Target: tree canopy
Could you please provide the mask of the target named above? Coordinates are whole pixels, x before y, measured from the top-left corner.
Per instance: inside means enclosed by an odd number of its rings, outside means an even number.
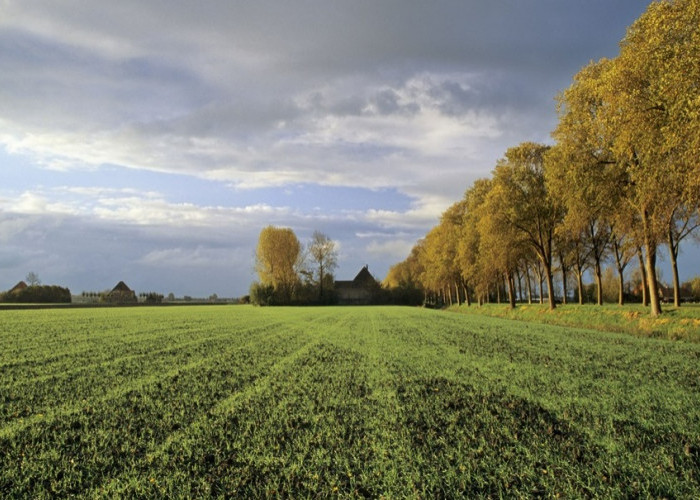
[[[322,303],[325,299],[324,292],[328,291],[333,285],[333,272],[337,265],[337,246],[335,242],[326,235],[318,231],[314,231],[308,250],[311,259],[315,265],[316,282],[319,293],[319,299]]]
[[[566,295],[566,274],[570,268],[576,273],[579,301],[583,301],[581,276],[589,266],[597,277],[597,303],[603,303],[602,264],[611,258],[619,273],[619,302],[623,300],[624,269],[636,253],[639,257],[653,316],[662,313],[655,261],[660,243],[667,243],[672,266],[676,305],[680,305],[677,261],[679,243],[700,227],[700,37],[700,0],[665,0],[652,2],[645,13],[628,28],[617,57],[590,63],[576,74],[570,87],[558,96],[559,121],[553,133],[554,146],[524,142],[507,150],[495,166],[490,179],[477,180],[460,201],[449,208],[420,245],[420,251],[396,269],[414,268],[425,291],[452,300],[452,288],[460,301],[459,282],[467,300],[470,293],[487,300],[494,289],[498,298],[506,287],[511,297],[524,278],[531,297],[531,269],[541,284],[546,280],[549,306],[555,308],[555,293],[552,280],[557,255]]]
[[[256,269],[261,284],[272,287],[280,296],[285,303],[290,303],[299,281],[299,271],[302,261],[302,246],[292,229],[268,226],[260,232],[256,253]]]

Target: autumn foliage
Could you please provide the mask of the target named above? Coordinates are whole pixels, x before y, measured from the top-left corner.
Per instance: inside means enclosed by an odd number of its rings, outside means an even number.
[[[575,275],[580,303],[583,273],[589,269],[597,281],[597,303],[602,304],[602,264],[611,261],[619,276],[618,302],[623,303],[624,271],[632,260],[638,260],[642,271],[644,302],[649,304],[652,315],[661,314],[661,296],[656,267],[657,253],[665,245],[672,264],[675,306],[681,305],[677,261],[680,243],[700,226],[700,27],[700,0],[655,1],[629,29],[621,44],[618,57],[591,63],[576,74],[570,87],[558,96],[559,122],[552,135],[556,143],[551,146],[526,142],[508,149],[496,165],[491,178],[477,181],[415,248],[410,257],[395,268],[403,275],[415,277],[426,291],[427,300],[448,303],[487,299],[495,294],[514,305],[515,290],[530,301],[547,299],[552,310],[556,306],[553,276],[558,269],[563,286],[562,300],[566,301],[569,272]]]

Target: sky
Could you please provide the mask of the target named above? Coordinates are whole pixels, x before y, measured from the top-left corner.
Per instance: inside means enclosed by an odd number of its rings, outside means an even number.
[[[239,1],[121,0],[115,3],[86,0],[0,0],[0,289],[8,289],[32,271],[45,283],[66,286],[75,294],[110,289],[121,279],[136,291],[203,297],[244,295],[255,278],[254,257],[259,231],[267,225],[291,227],[304,244],[317,229],[338,243],[337,279],[352,279],[364,264],[380,280],[438,220],[440,214],[478,178],[487,177],[506,149],[525,141],[552,143],[550,134],[556,124],[555,95],[570,85],[573,75],[591,60],[615,56],[626,29],[650,4],[642,0],[341,0]],[[698,246],[688,243],[680,261],[681,279],[700,274]]]

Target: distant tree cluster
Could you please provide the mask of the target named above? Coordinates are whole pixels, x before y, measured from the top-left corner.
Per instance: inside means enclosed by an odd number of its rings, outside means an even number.
[[[696,302],[700,302],[700,276],[693,279],[685,284],[688,295],[692,300]]]
[[[334,278],[333,272],[337,265],[337,250],[336,243],[324,234],[316,231],[305,250],[292,229],[269,226],[261,230],[256,251],[256,271],[260,280],[250,286],[250,302],[259,305],[322,304],[332,304],[335,299],[333,291]]]
[[[143,292],[139,294],[139,299],[143,302],[147,304],[162,304],[164,297],[164,295],[156,292]]]
[[[307,246],[303,246],[292,229],[269,226],[261,230],[256,251],[256,269],[259,279],[251,285],[249,295],[242,298],[242,302],[265,306],[274,305],[328,305],[342,303],[417,305],[423,303],[423,292],[409,284],[399,286],[387,285],[383,286],[372,277],[365,267],[351,284],[352,298],[342,298],[342,289],[335,290],[336,283],[333,272],[337,266],[337,244],[323,233],[316,230]],[[355,283],[359,279],[362,283]],[[338,282],[344,284],[349,282]]]
[[[71,303],[72,299],[71,293],[69,289],[53,285],[32,285],[20,290],[10,291],[0,294],[0,302],[11,303]]]
[[[406,260],[392,267],[386,280],[396,287],[423,288],[427,302],[483,301],[495,293],[506,295],[512,307],[525,286],[528,299],[547,297],[550,308],[555,308],[554,272],[561,273],[562,301],[567,301],[570,275],[575,278],[579,303],[584,300],[583,274],[590,269],[596,280],[595,302],[604,301],[603,264],[610,261],[618,276],[617,302],[625,301],[624,271],[635,258],[640,263],[642,301],[650,306],[652,315],[661,314],[661,295],[655,262],[660,245],[667,245],[672,268],[675,306],[680,306],[681,288],[678,277],[677,258],[681,241],[693,234],[700,224],[700,22],[700,0],[655,1],[628,30],[617,58],[590,63],[574,77],[572,85],[558,96],[559,123],[553,133],[554,146],[526,142],[508,149],[489,177],[475,182],[462,199],[444,212],[439,223],[416,246]]]
[[[0,293],[0,302],[9,303],[71,303],[72,297],[69,289],[58,286],[51,286],[41,285],[41,281],[36,273],[32,271],[27,274],[25,281],[21,281],[10,290],[6,292]]]

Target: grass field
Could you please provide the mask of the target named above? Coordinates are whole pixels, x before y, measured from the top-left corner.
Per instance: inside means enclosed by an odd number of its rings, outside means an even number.
[[[244,306],[191,307],[0,311],[0,497],[30,498],[66,496],[184,498],[196,496],[377,497],[531,496],[700,498],[700,345],[413,308],[256,308]]]
[[[450,306],[449,311],[467,314],[473,314],[564,326],[583,327],[605,331],[625,333],[637,336],[696,342],[700,343],[700,304],[684,304],[680,309],[667,304],[663,305],[663,314],[658,317],[651,317],[648,307],[637,304],[629,304],[622,306],[615,304],[606,304],[602,306],[591,304],[580,305],[576,304],[561,305],[551,311],[547,305],[535,304],[518,304],[514,310],[503,304],[485,304],[481,306]]]

